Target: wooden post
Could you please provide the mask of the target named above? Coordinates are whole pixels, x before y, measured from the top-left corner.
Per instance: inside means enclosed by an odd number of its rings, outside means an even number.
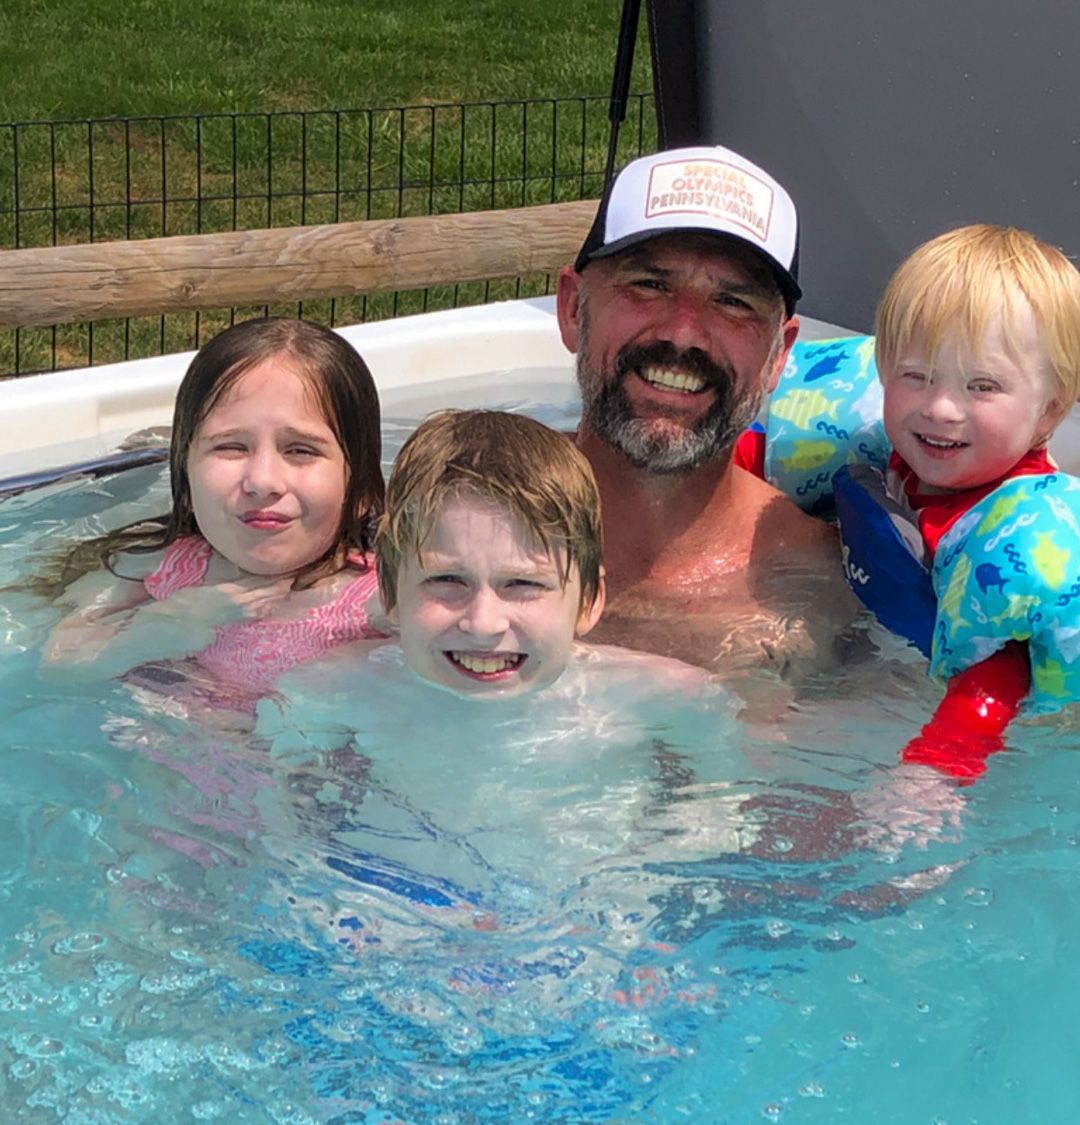
[[[575,257],[596,212],[596,201],[580,201],[510,210],[439,215],[312,226],[0,251],[0,328],[47,325],[384,292],[553,272]]]

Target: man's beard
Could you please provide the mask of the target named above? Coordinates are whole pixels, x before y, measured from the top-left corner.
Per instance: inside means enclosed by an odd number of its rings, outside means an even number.
[[[714,362],[705,352],[695,348],[680,350],[664,340],[647,346],[628,346],[618,352],[610,379],[587,366],[587,342],[582,339],[576,368],[583,401],[583,421],[595,435],[623,454],[635,467],[660,475],[686,474],[706,465],[729,457],[739,436],[757,417],[763,397],[762,390],[738,391],[736,374],[731,368]],[[624,385],[628,376],[651,365],[700,377],[714,393],[714,401],[707,413],[693,423],[677,430],[670,423],[680,416],[676,413],[666,414],[661,407],[654,407],[649,418],[637,417]],[[656,419],[667,419],[669,424],[657,427]]]

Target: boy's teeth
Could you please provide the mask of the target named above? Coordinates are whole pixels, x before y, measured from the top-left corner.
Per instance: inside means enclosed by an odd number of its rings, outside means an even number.
[[[643,378],[652,385],[665,389],[694,393],[704,390],[706,384],[705,380],[696,376],[659,368],[647,368],[642,371]]]
[[[461,652],[456,652],[452,654],[454,661],[467,670],[476,674],[491,674],[509,669],[517,666],[522,659],[521,654],[486,655],[482,656]]]

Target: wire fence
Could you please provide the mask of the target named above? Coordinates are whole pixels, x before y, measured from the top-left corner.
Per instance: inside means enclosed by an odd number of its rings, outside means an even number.
[[[0,250],[517,207],[594,197],[601,191],[609,134],[608,99],[582,97],[348,110],[192,115],[0,124]],[[0,373],[20,374],[92,365],[195,348],[233,320],[258,315],[299,315],[332,324],[349,324],[436,309],[550,292],[553,278],[543,275],[396,293],[47,327],[0,330]],[[633,95],[620,134],[620,163],[656,146],[652,96]]]

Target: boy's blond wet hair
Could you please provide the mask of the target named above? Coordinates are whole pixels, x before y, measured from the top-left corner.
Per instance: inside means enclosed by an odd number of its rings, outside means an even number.
[[[978,354],[989,324],[996,314],[1002,313],[1006,343],[1012,346],[1013,316],[1018,300],[1025,298],[1032,311],[1040,341],[1058,381],[1065,411],[1080,397],[1080,272],[1060,250],[1043,242],[1029,232],[985,223],[953,229],[919,246],[894,273],[879,304],[875,324],[877,366],[882,375],[894,369],[914,337],[919,336],[931,369],[946,332],[955,328],[960,344]]]
[[[398,575],[408,554],[419,558],[439,516],[448,504],[463,498],[486,502],[519,518],[558,563],[564,586],[577,566],[582,584],[581,609],[591,608],[600,592],[602,537],[600,496],[591,467],[570,438],[526,416],[490,410],[448,410],[429,416],[406,441],[395,462],[387,486],[385,510],[376,535],[376,562],[381,596],[388,612],[397,605]]]

